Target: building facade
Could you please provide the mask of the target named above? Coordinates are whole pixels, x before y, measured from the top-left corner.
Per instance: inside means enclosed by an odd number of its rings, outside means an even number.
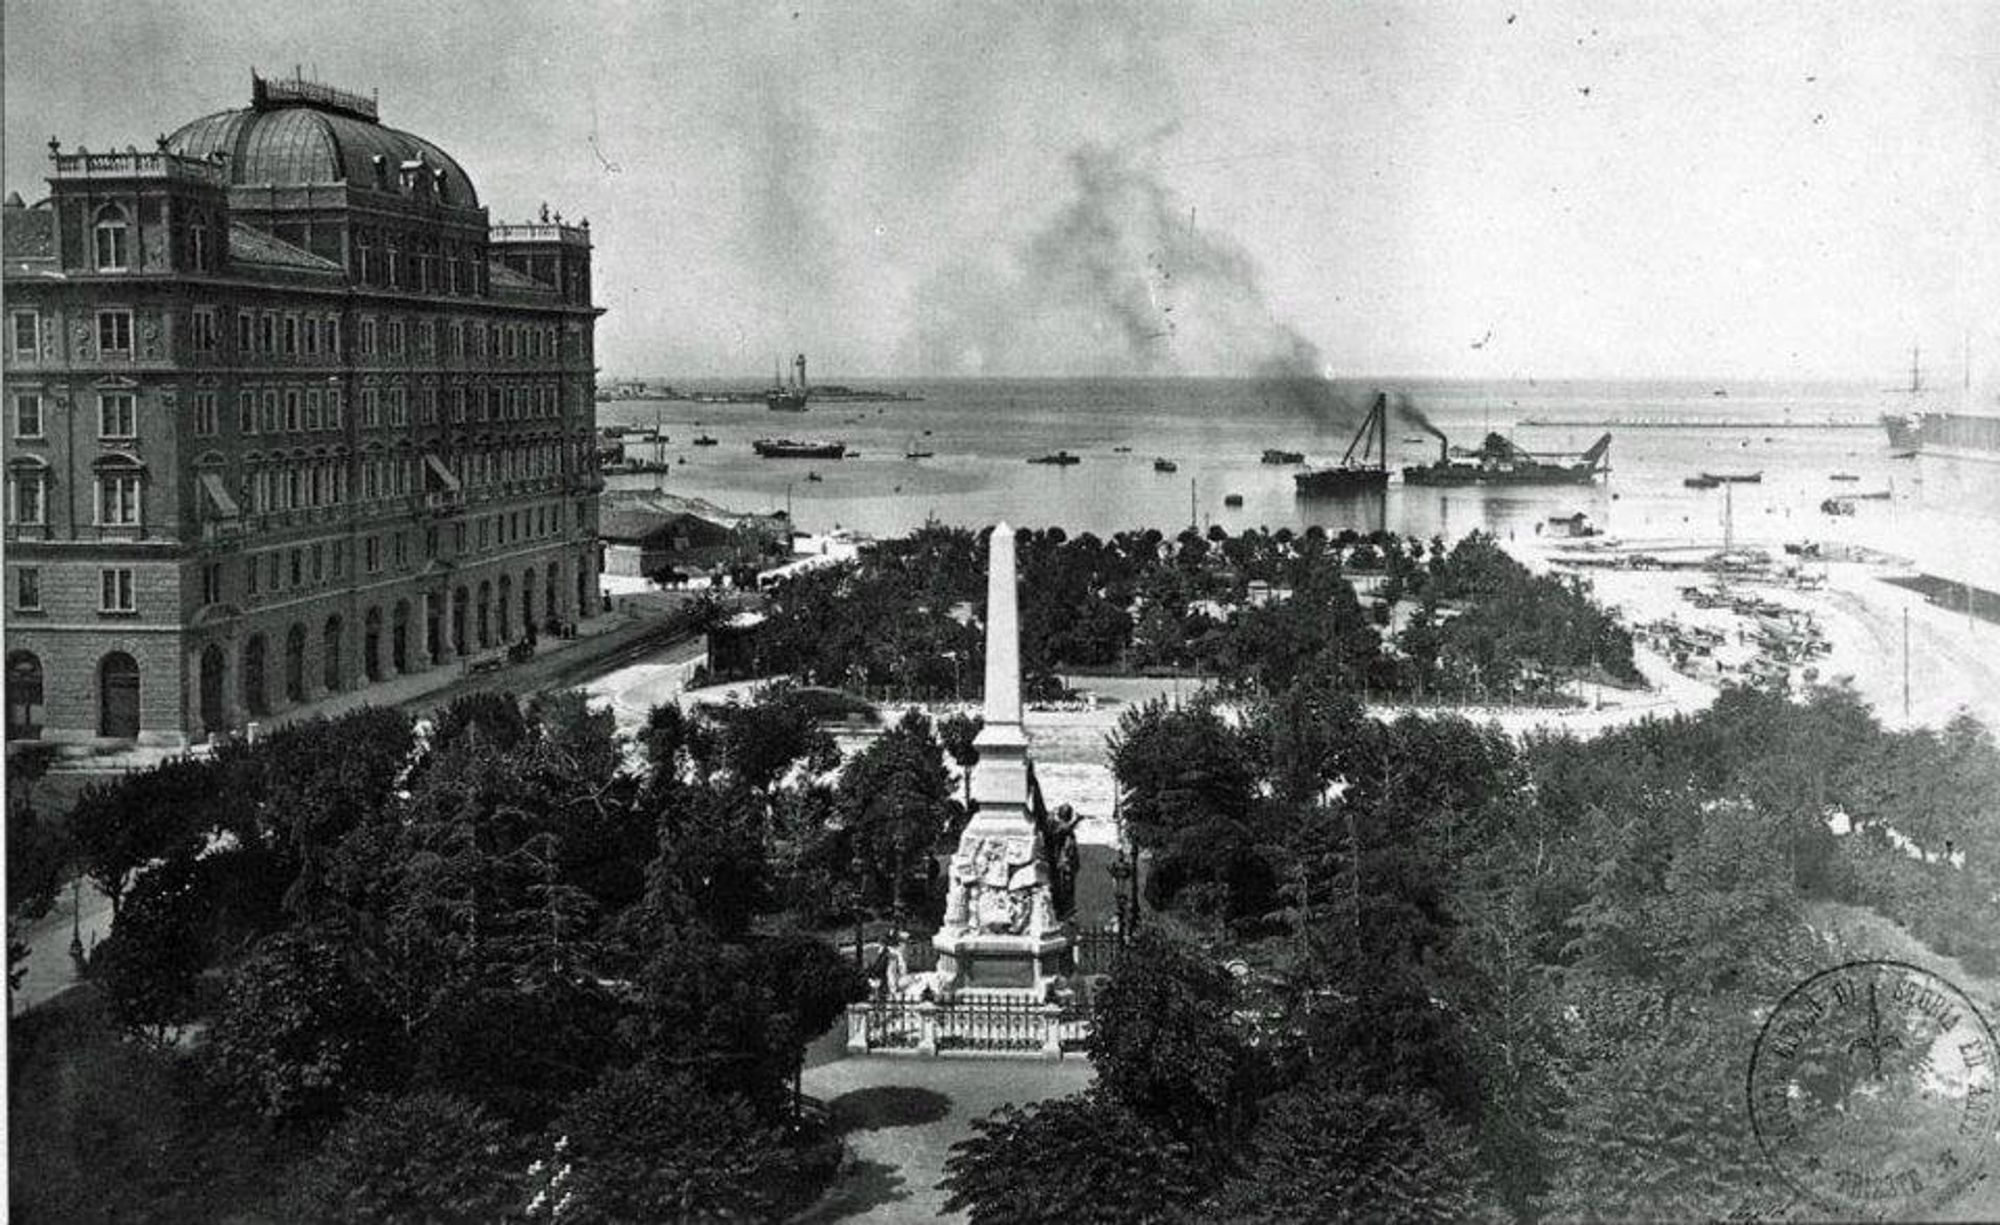
[[[8,738],[182,744],[336,692],[443,665],[598,610],[593,324],[589,223],[492,224],[464,170],[434,144],[380,124],[374,100],[302,80],[253,80],[252,105],[187,123],[148,152],[67,152],[52,140],[48,199],[30,208],[8,198],[5,234],[6,693]]]

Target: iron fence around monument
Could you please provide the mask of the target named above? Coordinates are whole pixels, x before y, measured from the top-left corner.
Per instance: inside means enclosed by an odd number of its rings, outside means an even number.
[[[962,999],[947,1003],[895,998],[880,998],[849,1007],[848,1016],[850,1049],[874,1052],[926,1054],[1025,1054],[1055,1057],[1081,1049],[1088,1032],[1088,1011],[1081,1005],[994,999]]]
[[[1072,947],[1076,974],[1081,975],[1107,974],[1113,972],[1123,951],[1125,941],[1121,932],[1109,928],[1080,928],[1075,932]]]

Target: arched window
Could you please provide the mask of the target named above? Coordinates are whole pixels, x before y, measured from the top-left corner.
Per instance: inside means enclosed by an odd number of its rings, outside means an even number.
[[[100,270],[125,270],[128,266],[130,247],[129,227],[124,209],[116,204],[109,204],[98,211],[93,233],[95,262],[94,266]]]
[[[39,737],[42,724],[44,678],[41,662],[33,652],[15,651],[8,656],[5,680],[6,722],[5,735],[10,740]]]

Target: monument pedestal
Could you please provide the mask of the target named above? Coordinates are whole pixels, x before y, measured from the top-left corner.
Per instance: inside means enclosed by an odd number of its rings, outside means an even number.
[[[1054,931],[1032,937],[943,931],[933,941],[939,956],[938,966],[951,999],[989,998],[996,993],[1042,1001],[1066,978],[1072,938],[1067,931]]]

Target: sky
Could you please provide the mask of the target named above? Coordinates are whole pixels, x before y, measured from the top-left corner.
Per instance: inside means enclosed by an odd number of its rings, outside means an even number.
[[[73,148],[142,147],[195,116],[248,104],[251,70],[378,92],[383,121],[433,140],[464,165],[495,221],[528,219],[542,204],[593,224],[600,361],[609,374],[766,378],[777,354],[806,350],[820,376],[1298,374],[1480,378],[1661,376],[1899,380],[1917,343],[1934,378],[1955,381],[1967,338],[1982,385],[2000,371],[2000,4],[1981,3],[1170,3],[490,3],[4,0],[5,188],[39,199],[51,134]]]

